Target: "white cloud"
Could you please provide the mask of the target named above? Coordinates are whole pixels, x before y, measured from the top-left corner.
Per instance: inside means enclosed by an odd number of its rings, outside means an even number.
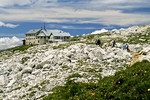
[[[82,26],[82,27],[75,25],[77,26],[67,25],[62,25],[54,24],[50,24],[49,23],[48,28],[56,28],[69,29],[98,29],[94,27],[90,27]]]
[[[9,24],[11,23],[5,24],[5,23],[0,21],[0,26],[9,27],[10,28],[14,28],[18,26],[20,25]]]
[[[0,0],[0,7],[15,7],[16,5],[18,6],[22,6],[35,7],[39,7],[37,8],[41,7],[39,8],[43,7],[56,6],[57,4],[57,0]]]
[[[23,0],[25,1],[17,0],[1,0],[0,3],[0,8],[1,6],[0,12],[1,10],[0,17],[2,21],[24,21],[45,22],[66,23],[98,23],[108,25],[114,24],[115,25],[122,25],[141,24],[150,23],[150,18],[149,20],[150,14],[148,13],[143,14],[139,13],[123,13],[123,10],[141,7],[149,7],[150,5],[149,0],[122,0],[83,0],[76,2],[76,0],[73,1],[75,2],[68,1],[70,0],[65,0],[65,2],[57,2],[62,0]],[[19,6],[29,5],[22,8],[13,7],[11,8],[7,8],[9,6],[13,6],[14,5],[21,5]],[[63,26],[63,28],[73,28],[75,27],[69,26]],[[6,8],[2,8],[5,7],[7,7]]]
[[[127,8],[144,7],[142,8],[147,7],[149,7],[150,5],[150,4],[149,0],[79,0],[81,1],[77,0],[64,0],[66,1],[62,0],[63,1],[59,0],[0,0],[0,7],[7,7],[19,5],[19,6],[23,6],[27,5],[29,7],[39,8],[48,7],[53,8],[51,7],[62,8],[67,7],[75,9],[89,9],[96,10],[96,9],[100,10],[104,10],[104,9],[108,10],[112,10],[118,8],[125,8],[129,9]]]
[[[23,33],[15,33],[17,34],[10,33],[8,34],[0,33],[0,37],[13,37],[15,34],[16,37],[23,38],[25,37],[25,34]]]
[[[116,9],[114,10],[119,9],[121,8],[122,10],[122,8],[125,9],[130,9],[134,8],[143,7],[144,8],[145,7],[149,7],[150,5],[150,4],[149,0],[91,0],[90,4],[89,2],[89,7],[91,5],[90,9],[92,6],[92,8],[102,10],[107,9],[105,10],[109,10],[112,9],[110,10]]]
[[[18,38],[14,36],[15,37],[9,38],[5,37],[7,38],[0,38],[0,50],[9,48],[17,46],[22,44],[22,39],[20,38]]]
[[[97,30],[91,33],[92,34],[100,34],[106,32],[108,32],[108,30],[104,29],[100,29],[102,30]]]
[[[31,0],[0,0],[0,7],[5,7],[17,5],[21,6],[31,4]]]
[[[85,27],[73,26],[63,26],[60,28],[67,29],[97,29],[94,27]]]
[[[110,24],[119,25],[124,25],[137,24],[141,24],[150,22],[150,18],[149,20],[150,15],[148,14],[123,13],[119,10],[111,10],[101,11],[83,10],[79,10],[77,11],[73,9],[63,8],[39,8],[35,9],[2,9],[4,10],[2,11],[6,13],[2,13],[0,15],[1,20],[14,21],[27,21],[50,22],[67,23],[99,23],[107,25],[112,25]],[[9,17],[8,15],[9,12]]]

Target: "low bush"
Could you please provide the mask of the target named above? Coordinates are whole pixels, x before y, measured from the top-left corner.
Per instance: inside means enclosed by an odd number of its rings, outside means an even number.
[[[31,58],[29,57],[23,57],[21,61],[22,65],[23,64],[29,59]]]
[[[111,99],[116,100],[150,100],[150,62],[143,60],[145,61],[135,63],[133,66],[129,67],[125,70],[123,70],[118,72],[113,76],[109,76],[104,78],[97,83],[81,83],[79,82],[77,83],[73,81],[68,80],[68,81],[65,86],[63,86],[57,87],[53,89],[53,94],[51,94],[43,99],[44,100],[107,100]]]
[[[4,50],[0,51],[0,52],[7,51],[12,51],[13,52],[19,50],[17,51],[22,51],[26,50],[32,46],[24,45],[20,45],[22,46],[18,46]]]

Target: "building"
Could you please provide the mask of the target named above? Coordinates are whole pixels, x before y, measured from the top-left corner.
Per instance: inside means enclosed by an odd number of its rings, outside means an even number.
[[[70,40],[70,36],[72,35],[68,34],[70,33],[64,32],[61,30],[55,30],[41,29],[35,29],[31,30],[26,33],[26,37],[25,44],[28,45],[39,44],[43,44],[55,42],[59,42],[68,41]]]
[[[25,45],[25,40],[26,42],[25,38],[23,41],[22,39],[23,45]]]

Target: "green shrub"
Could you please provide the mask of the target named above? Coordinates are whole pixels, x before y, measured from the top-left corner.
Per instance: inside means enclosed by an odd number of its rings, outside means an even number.
[[[18,51],[22,51],[26,50],[32,46],[24,45],[20,45],[22,46],[18,46],[4,50],[0,51],[1,52],[6,51],[10,51],[14,52],[18,50]]]
[[[81,38],[79,37],[74,37],[69,40],[71,41],[80,41]]]
[[[34,96],[36,92],[37,91],[32,91],[29,95],[30,98]]]
[[[30,84],[26,83],[25,83],[21,86],[26,87]]]
[[[69,69],[69,66],[65,65],[61,67],[64,69]]]
[[[21,63],[23,64],[29,59],[31,58],[29,57],[23,57]]]
[[[145,61],[135,63],[133,66],[129,67],[125,70],[120,71],[118,72],[113,76],[109,76],[104,78],[97,83],[81,83],[79,82],[77,83],[73,81],[68,81],[65,86],[57,87],[53,89],[53,94],[51,94],[47,97],[46,97],[42,100],[111,100],[109,99],[116,100],[149,100],[150,98],[150,62],[143,60]],[[80,74],[77,74],[74,76],[78,76]]]
[[[69,79],[77,77],[81,78],[82,76],[78,73],[76,73],[71,75],[66,79],[71,80]]]
[[[64,49],[68,47],[74,43],[67,43],[65,44],[60,44],[57,46],[53,46],[53,49]]]
[[[50,83],[49,80],[46,80],[41,83],[39,84],[42,86]]]

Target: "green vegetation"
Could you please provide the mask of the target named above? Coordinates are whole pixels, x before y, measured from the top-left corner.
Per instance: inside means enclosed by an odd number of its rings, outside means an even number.
[[[53,49],[64,49],[68,47],[74,43],[67,43],[65,44],[59,44],[58,46],[54,46]]]
[[[23,95],[23,96],[20,97],[22,98],[27,97],[25,96],[27,95]]]
[[[132,36],[129,37],[127,42],[131,44],[139,44],[146,43],[150,43],[150,41],[147,40],[150,40],[150,34],[149,32],[147,36],[146,34],[144,35],[139,35],[141,34]]]
[[[23,57],[21,63],[23,64],[29,59],[31,58],[29,57]]]
[[[82,36],[75,37],[71,38],[71,41],[75,41],[81,43],[91,44],[95,44],[95,40],[98,39],[102,40],[101,41],[100,47],[102,47],[104,43],[111,43],[112,40],[116,40],[117,43],[122,43],[137,44],[145,44],[145,43],[149,44],[150,43],[149,39],[150,41],[150,28],[148,28],[144,31],[142,32],[144,33],[135,33],[137,34],[133,33],[129,33],[127,37],[128,38],[118,37],[111,37],[111,32],[106,32],[99,34],[93,34]],[[142,26],[138,26],[140,27],[144,27],[147,25],[140,25]],[[107,37],[102,37],[102,36],[106,36]],[[82,41],[83,40],[85,41]]]
[[[30,98],[34,96],[36,92],[37,91],[32,91],[29,95]]]
[[[78,37],[73,37],[69,40],[72,41],[80,41],[81,36],[76,36]]]
[[[41,83],[39,84],[42,86],[50,83],[50,81],[48,80],[46,80]]]
[[[83,60],[78,60],[80,66],[86,65],[88,64],[82,61]]]
[[[133,66],[129,67],[125,70],[117,72],[114,76],[105,77],[97,83],[81,83],[79,82],[77,83],[73,81],[68,80],[68,81],[65,86],[57,87],[53,89],[53,94],[51,94],[43,99],[44,100],[111,100],[143,100],[149,100],[150,98],[150,62],[143,60],[145,61],[135,63]],[[78,76],[79,78],[79,74],[74,76]]]
[[[77,77],[78,79],[78,77],[81,78],[82,76],[78,73],[76,73],[71,75],[66,79],[71,80],[69,79]]]
[[[30,84],[26,83],[25,83],[21,86],[26,87]]]
[[[11,91],[17,90],[22,88],[20,87],[18,87],[14,89]]]
[[[18,51],[22,51],[26,50],[32,46],[24,45],[20,45],[22,46],[18,46],[4,50],[0,51],[0,53],[4,51],[12,51],[13,52]]]
[[[63,69],[69,69],[70,67],[66,65],[62,66]]]
[[[46,88],[47,84],[51,83],[50,82],[49,80],[46,80],[40,83],[41,84],[36,84],[36,85],[28,89],[28,91],[33,91],[39,89],[37,90],[43,91],[47,91]],[[31,92],[31,94],[35,94],[33,93]]]
[[[20,45],[22,46],[18,46],[4,50],[1,50],[0,53],[0,57],[4,55],[12,56],[13,54],[18,52],[23,51],[23,53],[27,52],[24,50],[26,50],[32,46],[24,45]]]
[[[23,87],[19,87],[15,88],[9,91],[10,92],[21,89]]]

